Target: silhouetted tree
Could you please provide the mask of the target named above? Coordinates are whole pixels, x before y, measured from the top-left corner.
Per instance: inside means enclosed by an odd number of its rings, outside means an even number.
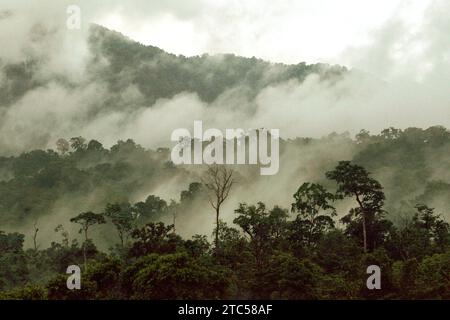
[[[368,248],[368,227],[371,232],[377,219],[383,212],[383,208],[385,198],[381,184],[370,176],[366,169],[358,165],[353,164],[348,161],[341,161],[335,169],[326,173],[328,178],[336,181],[338,186],[336,194],[337,198],[354,197],[360,207],[351,209],[349,214],[341,220],[349,225],[354,217],[361,219],[363,238],[363,243],[364,251],[367,252]]]
[[[132,206],[128,203],[124,203],[120,204],[117,203],[113,204],[107,204],[104,214],[106,217],[110,218],[117,230],[120,241],[121,247],[123,248],[129,234],[132,230],[134,226],[134,222],[136,219],[136,213],[133,212]]]
[[[216,226],[215,245],[217,251],[219,247],[219,231],[220,223],[219,225],[220,209],[222,204],[227,198],[232,187],[234,182],[233,177],[233,170],[229,169],[225,166],[213,165],[214,166],[209,166],[206,172],[206,175],[203,180],[203,183],[209,191],[208,195],[209,201],[211,205],[215,211],[216,215]]]
[[[86,254],[86,247],[88,244],[88,231],[90,227],[96,224],[103,224],[107,222],[102,214],[98,214],[91,212],[84,212],[70,219],[71,222],[80,224],[81,226],[79,233],[84,233],[85,239],[83,246],[84,266],[86,270],[87,261]]]

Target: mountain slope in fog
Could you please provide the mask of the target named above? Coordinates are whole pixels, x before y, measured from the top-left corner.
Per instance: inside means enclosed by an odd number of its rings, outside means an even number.
[[[142,45],[118,33],[97,25],[92,25],[89,32],[88,45],[90,57],[86,67],[86,78],[79,84],[72,83],[61,74],[43,77],[40,74],[45,66],[45,57],[35,55],[31,52],[24,61],[13,63],[0,63],[3,80],[0,84],[0,107],[8,106],[17,101],[29,91],[56,81],[70,88],[77,85],[85,85],[90,82],[105,83],[112,96],[108,104],[115,104],[113,96],[122,94],[130,85],[136,85],[145,98],[145,104],[150,105],[160,98],[170,98],[181,92],[196,92],[204,102],[212,102],[227,90],[236,89],[246,93],[249,98],[256,96],[262,89],[291,79],[302,81],[309,75],[314,73],[328,79],[346,72],[346,68],[324,64],[310,64],[301,63],[294,65],[268,62],[254,57],[246,58],[228,54],[210,56],[206,54],[201,56],[187,57],[168,53],[156,47]],[[31,30],[30,38],[36,32],[42,37],[52,37],[51,31]]]
[[[95,79],[106,81],[110,86],[111,91],[122,90],[130,84],[136,84],[140,91],[145,97],[148,104],[152,104],[159,98],[169,98],[178,93],[185,91],[197,93],[201,99],[210,103],[227,90],[237,88],[246,91],[252,98],[265,87],[293,79],[303,81],[308,75],[315,73],[328,78],[339,75],[347,70],[343,67],[320,64],[309,65],[302,63],[295,65],[275,64],[254,58],[246,58],[229,54],[210,56],[206,54],[188,58],[181,55],[177,56],[166,52],[156,47],[142,45],[127,38],[116,32],[94,25],[91,29],[91,34],[89,40],[91,51],[94,56],[91,64]]]

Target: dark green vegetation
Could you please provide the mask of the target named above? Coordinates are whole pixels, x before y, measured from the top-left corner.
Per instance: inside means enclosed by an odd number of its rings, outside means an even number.
[[[302,62],[296,65],[276,64],[255,58],[246,58],[228,54],[213,56],[207,55],[188,57],[168,53],[159,48],[140,44],[120,34],[97,25],[92,25],[88,42],[90,57],[86,67],[86,75],[82,83],[73,83],[61,75],[43,77],[38,75],[44,66],[38,57],[31,56],[22,62],[13,64],[3,64],[0,59],[0,72],[4,73],[5,79],[0,85],[0,108],[9,106],[20,99],[29,91],[55,82],[69,89],[79,86],[85,86],[91,83],[102,83],[107,86],[109,97],[102,105],[96,106],[94,112],[108,112],[115,108],[135,108],[141,105],[151,105],[161,98],[170,98],[181,92],[195,92],[204,102],[212,102],[227,90],[237,90],[250,99],[255,97],[263,88],[293,79],[302,82],[308,75],[317,74],[323,79],[332,79],[346,72],[347,68],[322,64],[308,65]],[[132,104],[126,104],[121,97],[131,85],[136,85],[139,91],[144,96],[144,101],[136,101]]]
[[[230,54],[215,56],[204,55],[189,58],[170,54],[156,47],[146,46],[139,44],[105,28],[93,26],[90,39],[91,50],[94,54],[92,65],[96,66],[99,62],[108,61],[107,69],[101,62],[100,69],[94,68],[94,74],[109,84],[112,92],[126,88],[130,83],[137,84],[140,92],[144,94],[147,104],[152,104],[159,98],[168,98],[180,92],[196,92],[203,101],[212,102],[221,94],[230,89],[237,88],[250,99],[265,87],[293,79],[302,81],[309,75],[315,73],[326,79],[337,76],[347,71],[344,67],[321,64],[309,65],[302,63],[296,65],[274,64],[255,58],[244,58]]]
[[[236,180],[230,187],[230,196],[215,198],[217,210],[208,203],[208,192],[221,189],[204,183],[205,168],[173,166],[169,149],[146,150],[131,140],[119,141],[107,149],[97,140],[88,141],[80,137],[57,141],[55,150],[42,150],[52,139],[50,133],[57,135],[54,126],[79,128],[94,118],[101,118],[117,111],[126,113],[185,92],[194,93],[212,109],[219,100],[235,95],[249,102],[249,110],[238,110],[251,115],[252,101],[264,88],[291,80],[300,83],[313,73],[330,85],[348,71],[344,68],[320,64],[284,65],[230,55],[186,57],[169,54],[155,47],[144,46],[103,28],[94,25],[88,43],[90,55],[80,80],[47,69],[44,58],[30,54],[24,61],[9,64],[0,59],[0,129],[7,125],[12,129],[0,137],[0,155],[10,155],[31,145],[35,150],[12,156],[0,156],[0,245],[0,297],[6,299],[136,299],[207,298],[342,299],[450,298],[450,252],[448,220],[450,216],[450,133],[443,127],[397,129],[389,128],[374,136],[363,130],[352,140],[348,134],[332,134],[321,139],[299,138],[280,142],[280,173],[270,178],[259,176],[259,166],[238,166],[233,168]],[[96,99],[84,101],[69,125],[65,116],[55,117],[50,111],[47,121],[32,126],[32,137],[23,136],[24,124],[9,123],[6,115],[30,93],[54,86],[71,94],[92,86],[103,93]],[[82,267],[82,290],[69,291],[66,287],[66,268],[73,263]],[[366,267],[373,264],[380,265],[382,273],[382,290],[366,290]],[[140,93],[133,99],[124,98],[131,87]],[[176,190],[177,196],[167,195],[167,190]],[[200,221],[206,221],[206,229],[198,226]],[[216,105],[233,108],[232,103]]]
[[[219,222],[217,244],[206,235],[195,235],[188,239],[180,236],[177,229],[193,214],[201,214],[198,208],[215,215],[205,196],[207,190],[197,175],[170,163],[168,149],[146,150],[130,141],[120,142],[107,150],[97,141],[86,142],[81,138],[58,141],[57,150],[37,150],[14,157],[0,157],[0,227],[15,230],[26,224],[30,226],[26,235],[10,231],[0,233],[0,297],[11,299],[163,299],[181,298],[204,299],[230,298],[319,299],[368,299],[427,298],[450,299],[450,231],[447,221],[450,201],[449,166],[450,134],[445,128],[433,127],[426,130],[412,128],[404,130],[388,129],[375,136],[363,131],[353,140],[346,135],[334,135],[321,139],[299,139],[281,142],[281,154],[291,156],[289,166],[314,153],[314,165],[305,168],[297,167],[296,188],[284,190],[284,194],[292,195],[290,202],[271,207],[261,203],[236,203],[233,223]],[[145,201],[131,202],[131,195],[141,190],[149,190],[175,177],[192,182],[177,201],[167,202],[156,195],[148,195]],[[66,267],[72,264],[82,267],[82,289],[71,291],[66,288]],[[380,266],[382,273],[382,290],[366,289],[366,267],[373,264]],[[51,235],[41,233],[41,221],[48,215],[58,238],[48,246],[42,246],[43,239]],[[251,188],[253,183],[265,183],[257,174],[246,173],[239,171],[238,184]],[[329,156],[325,150],[347,148],[353,156],[347,161]],[[69,236],[68,225],[81,230],[78,240]],[[176,212],[176,228],[160,220],[170,221]],[[281,160],[280,176],[288,165]],[[306,174],[314,179],[307,183],[302,177]],[[24,237],[29,238],[29,248],[24,248]],[[216,234],[212,223],[209,234]]]

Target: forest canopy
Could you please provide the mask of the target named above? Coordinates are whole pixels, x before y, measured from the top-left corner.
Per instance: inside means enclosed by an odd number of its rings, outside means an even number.
[[[259,201],[251,202],[233,195],[233,188],[268,183],[251,168],[236,166],[225,171],[236,184],[222,185],[230,189],[220,201],[228,205],[217,210],[211,203],[211,190],[204,175],[221,173],[221,167],[207,171],[175,166],[171,163],[168,149],[146,150],[131,140],[120,141],[107,150],[100,142],[79,137],[58,140],[54,150],[35,150],[16,156],[0,158],[0,229],[9,230],[0,232],[0,288],[2,297],[10,299],[203,299],[248,298],[261,299],[450,298],[450,231],[448,221],[448,180],[436,178],[436,162],[450,145],[450,134],[444,127],[433,127],[425,130],[413,128],[402,130],[390,128],[374,136],[363,130],[353,140],[347,135],[332,134],[321,139],[281,140],[281,153],[300,157],[289,161],[290,166],[309,152],[317,153],[321,146],[344,145],[353,151],[352,159],[324,159],[320,166],[305,168],[297,167],[296,188],[284,190],[290,200],[286,203],[267,204],[263,195]],[[137,201],[134,195],[144,189],[150,189],[176,177],[188,183],[177,199],[165,199],[156,194],[147,194]],[[66,288],[66,268],[74,263],[82,268],[83,289],[71,291]],[[368,290],[365,283],[368,265],[379,265],[382,271],[383,290]],[[202,215],[208,218],[209,231],[182,230],[190,220]],[[315,180],[305,180],[301,177],[314,168]],[[393,171],[394,184],[384,173]],[[29,226],[24,233],[16,231],[25,225]]]

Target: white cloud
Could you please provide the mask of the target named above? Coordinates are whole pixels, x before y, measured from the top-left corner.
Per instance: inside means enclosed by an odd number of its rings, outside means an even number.
[[[107,27],[114,28],[145,44],[160,46],[164,49],[179,54],[192,55],[206,52],[213,53],[229,52],[245,56],[255,56],[273,61],[296,63],[303,61],[312,62],[330,59],[349,46],[366,42],[368,33],[384,23],[404,1],[400,0],[365,1],[357,0],[282,1],[275,4],[271,0],[235,1],[195,1],[197,10],[180,17],[168,8],[159,7],[160,15],[146,10],[146,5],[141,3],[142,14],[140,19],[136,19],[135,15],[129,15],[125,9],[113,11],[114,19],[110,15],[106,14],[96,20]],[[148,11],[149,17],[144,18]],[[184,2],[187,7],[190,2]]]
[[[227,1],[159,2],[133,1],[134,6],[125,6],[123,1],[100,2],[76,1],[82,10],[83,30],[74,33],[57,27],[65,25],[65,7],[70,1],[55,2],[44,0],[30,7],[21,2],[6,0],[5,9],[16,9],[12,17],[0,21],[1,60],[21,60],[25,49],[47,58],[38,77],[62,74],[77,83],[74,90],[52,83],[46,87],[30,91],[7,112],[2,114],[0,131],[4,137],[2,143],[12,150],[16,147],[22,150],[35,144],[37,138],[47,137],[50,146],[57,138],[79,135],[98,139],[109,145],[120,139],[133,138],[147,146],[156,147],[169,140],[171,130],[180,127],[190,127],[194,120],[201,119],[210,127],[224,128],[237,127],[263,127],[279,128],[283,137],[324,135],[334,131],[357,131],[362,128],[377,131],[387,127],[428,126],[439,124],[450,126],[449,99],[450,43],[448,39],[450,3],[437,0],[418,5],[416,1],[364,1],[358,0],[285,1],[275,4],[265,0],[243,1]],[[332,85],[311,76],[302,86],[295,81],[264,89],[254,101],[248,102],[239,94],[224,93],[214,104],[209,106],[192,93],[183,93],[170,100],[162,100],[150,108],[144,105],[137,89],[132,87],[120,98],[123,105],[133,105],[135,112],[108,110],[98,114],[90,110],[110,98],[110,93],[99,84],[86,87],[87,77],[82,67],[86,52],[84,39],[87,23],[96,21],[119,30],[142,42],[160,46],[164,49],[187,55],[196,53],[231,52],[241,55],[264,57],[274,61],[296,62],[309,59],[330,61],[352,65],[386,79],[386,84],[351,74]],[[43,25],[53,35],[30,42],[30,29]]]

